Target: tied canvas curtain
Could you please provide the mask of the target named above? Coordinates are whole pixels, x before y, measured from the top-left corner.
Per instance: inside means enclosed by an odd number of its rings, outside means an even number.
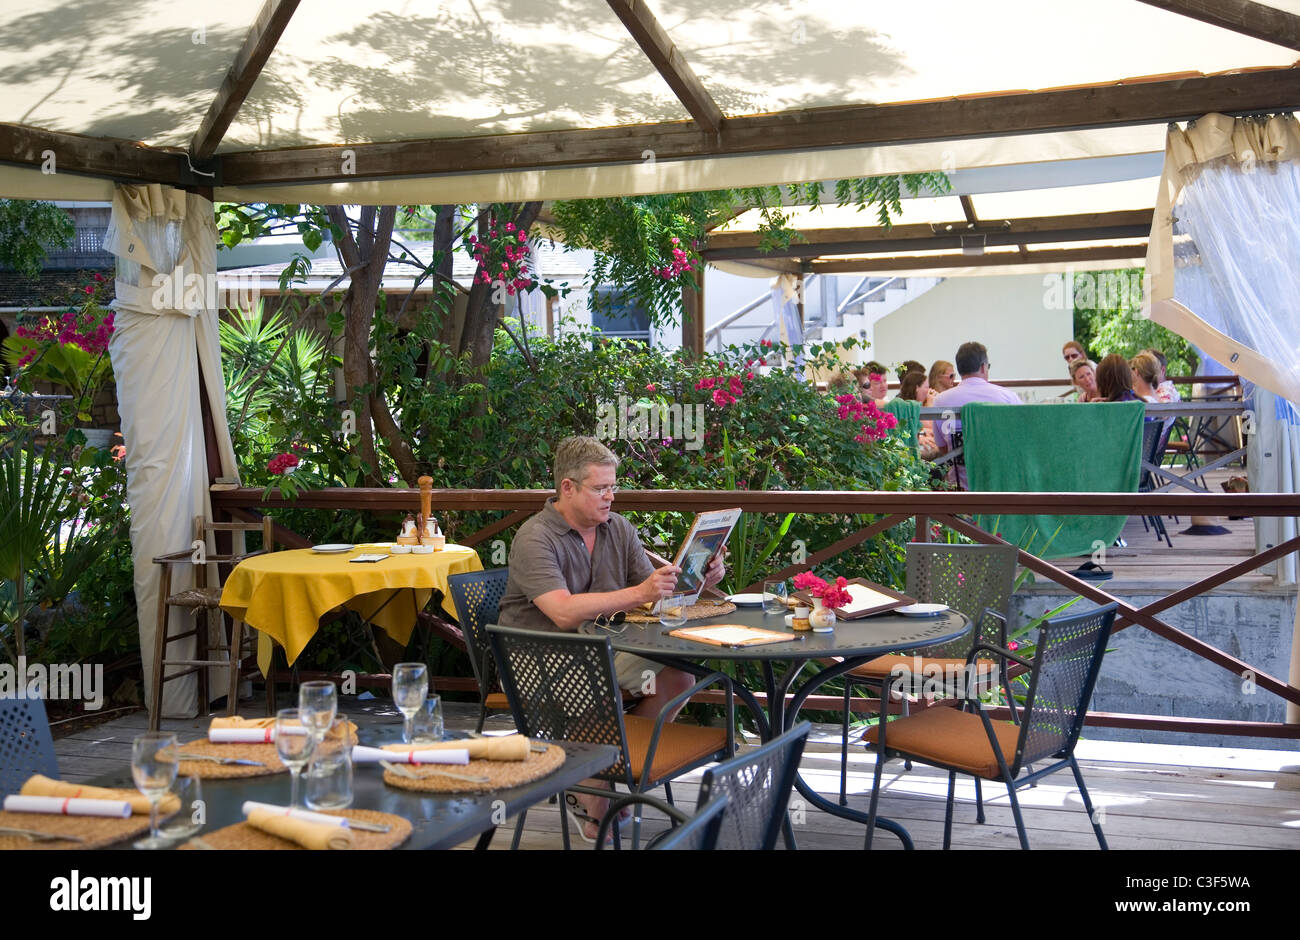
[[[109,349],[117,387],[126,458],[135,593],[147,701],[157,694],[152,681],[161,571],[152,558],[191,546],[194,517],[211,518],[200,394],[206,388],[221,465],[211,475],[236,478],[236,464],[227,424],[215,301],[216,250],[217,236],[211,201],[164,186],[122,186],[115,188],[112,218],[103,246],[117,257],[115,328]],[[197,704],[195,675],[165,684],[161,713],[176,716],[193,715]],[[169,645],[168,658],[194,659],[193,637]],[[171,588],[177,592],[192,585],[192,571],[176,565]],[[171,634],[191,629],[188,613],[172,610]],[[216,583],[212,565],[208,584]]]
[[[1168,131],[1165,163],[1147,256],[1150,296],[1146,315],[1194,343],[1213,359],[1282,398],[1300,402],[1300,213],[1300,124],[1293,115],[1238,119],[1211,113],[1184,130],[1174,127]]]

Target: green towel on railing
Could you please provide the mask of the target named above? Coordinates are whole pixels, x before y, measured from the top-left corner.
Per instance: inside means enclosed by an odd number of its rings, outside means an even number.
[[[903,435],[913,449],[919,448],[920,418],[920,406],[919,402],[908,400],[903,400],[896,397],[885,404],[881,410],[894,414],[899,422],[895,432]]]
[[[969,490],[1025,492],[1137,492],[1145,406],[1141,401],[1120,403],[1023,405],[969,404],[962,408],[963,443]],[[999,531],[1003,538],[1037,555],[1054,558],[1091,554],[1097,541],[1109,548],[1124,526],[1127,516],[1029,515],[977,516],[977,524],[988,531]]]

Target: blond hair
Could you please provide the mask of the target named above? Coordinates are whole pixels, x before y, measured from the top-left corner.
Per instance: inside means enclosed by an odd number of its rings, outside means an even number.
[[[554,477],[555,489],[559,492],[563,479],[569,479],[580,484],[585,481],[588,467],[595,465],[606,465],[617,469],[620,459],[596,438],[587,436],[573,436],[563,439],[557,446],[555,452]]]
[[[1133,372],[1140,377],[1154,390],[1159,384],[1160,363],[1157,358],[1149,352],[1139,352],[1131,361],[1130,366]]]

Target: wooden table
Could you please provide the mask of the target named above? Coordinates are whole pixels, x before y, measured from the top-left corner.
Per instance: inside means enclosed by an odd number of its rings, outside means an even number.
[[[832,633],[794,633],[785,626],[782,613],[768,614],[761,608],[739,608],[734,612],[705,620],[691,621],[687,626],[727,623],[791,633],[792,641],[739,648],[719,647],[669,636],[668,629],[657,623],[628,623],[624,632],[615,636],[589,623],[580,628],[585,634],[610,636],[614,649],[658,661],[698,676],[710,672],[699,660],[749,661],[761,663],[768,706],[766,717],[752,692],[738,685],[735,691],[753,712],[764,742],[791,728],[804,701],[825,683],[885,653],[915,650],[945,643],[966,634],[972,627],[968,618],[954,610],[935,618],[914,618],[886,614],[855,620],[840,620]],[[796,789],[812,804],[829,813],[866,824],[868,815],[825,799],[796,775]],[[835,658],[842,660],[809,678],[796,688],[790,706],[786,708],[785,697],[806,665],[812,660]],[[914,847],[906,830],[894,821],[877,817],[876,825],[898,835],[906,848]],[[787,846],[794,848],[793,834],[787,822],[786,835]],[[780,662],[786,666],[779,678],[774,667]]]
[[[250,558],[236,566],[224,583],[221,608],[259,631],[259,664],[266,675],[270,665],[270,638],[285,648],[287,661],[291,666],[318,630],[320,617],[340,605],[356,611],[363,619],[383,628],[394,640],[404,645],[409,641],[418,614],[436,589],[444,593],[443,608],[456,617],[448,586],[448,575],[483,570],[476,550],[454,544],[432,554],[390,555],[378,563],[354,563],[350,560],[365,551],[381,553],[386,550],[359,545],[347,552],[321,555],[308,549],[275,552]]]

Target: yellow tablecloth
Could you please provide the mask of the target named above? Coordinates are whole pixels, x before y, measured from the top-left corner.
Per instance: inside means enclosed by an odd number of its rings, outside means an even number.
[[[308,549],[281,551],[249,558],[237,566],[226,580],[221,599],[222,609],[284,646],[289,664],[293,663],[317,631],[320,616],[342,604],[386,631],[396,642],[408,643],[418,614],[437,588],[444,593],[443,609],[455,617],[447,580],[451,574],[483,570],[477,554],[472,548],[447,544],[445,550],[427,555],[391,555],[377,563],[353,563],[349,560],[366,551],[381,553],[385,550],[361,545],[346,553],[320,555]],[[270,645],[259,640],[259,666],[268,669]]]

